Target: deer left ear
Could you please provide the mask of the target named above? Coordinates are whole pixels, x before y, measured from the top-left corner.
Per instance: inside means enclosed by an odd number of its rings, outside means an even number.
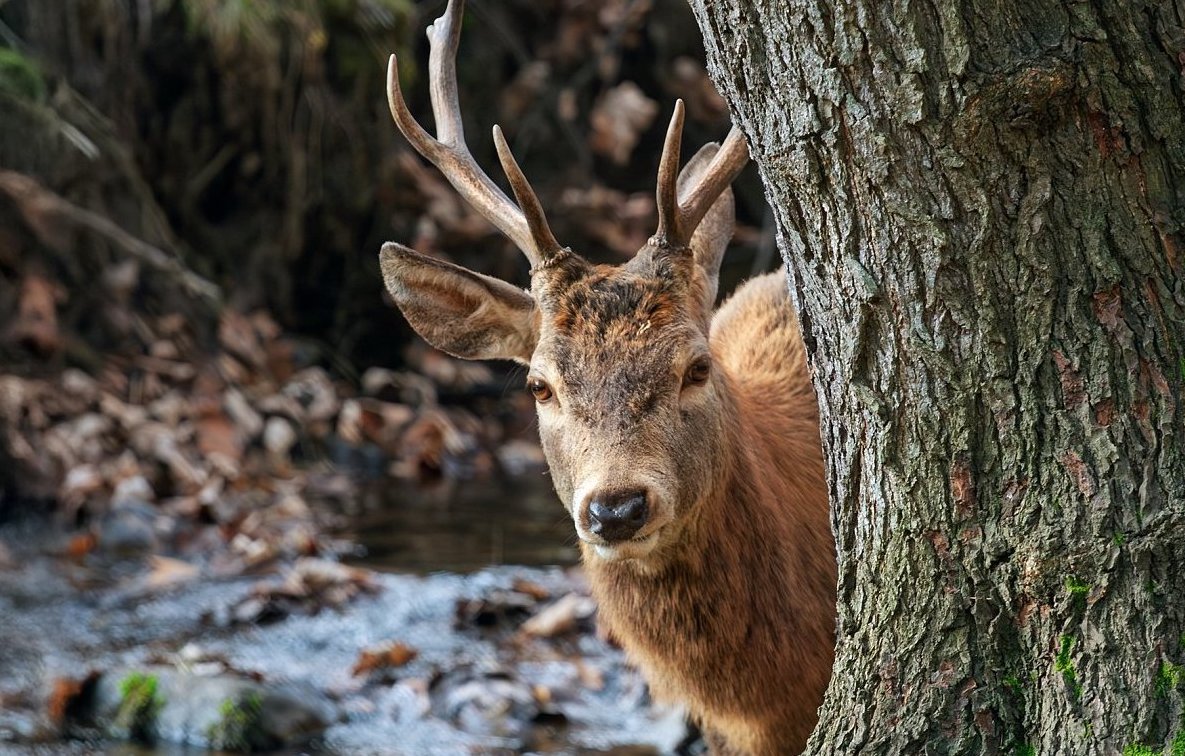
[[[457,357],[468,359],[512,359],[524,363],[529,362],[537,341],[537,318],[534,300],[530,294],[505,282],[444,261],[423,255],[401,245],[389,242],[384,244],[380,253],[380,265],[386,288],[413,328],[433,346]]]

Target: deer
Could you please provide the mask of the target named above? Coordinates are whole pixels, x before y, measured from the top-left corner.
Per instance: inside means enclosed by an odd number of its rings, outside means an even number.
[[[464,0],[450,0],[444,14],[429,26],[429,88],[437,135],[431,136],[412,115],[400,89],[396,55],[389,58],[386,92],[394,123],[413,148],[439,169],[461,196],[523,252],[531,266],[528,289],[389,242],[382,246],[379,263],[387,292],[417,333],[436,348],[461,359],[510,359],[527,367],[526,387],[536,402],[539,436],[556,493],[571,517],[600,622],[640,669],[656,699],[684,705],[715,754],[800,753],[814,727],[832,666],[835,636],[836,565],[815,393],[784,270],[750,279],[716,309],[720,263],[735,228],[735,207],[730,185],[750,158],[745,138],[735,126],[721,144],[705,144],[680,172],[684,106],[676,101],[661,154],[656,185],[657,232],[622,265],[594,264],[556,241],[537,198],[496,125],[492,137],[514,201],[480,168],[464,141],[455,66]]]

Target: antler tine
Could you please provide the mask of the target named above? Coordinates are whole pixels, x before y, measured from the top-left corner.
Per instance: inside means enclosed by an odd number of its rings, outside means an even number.
[[[530,230],[535,248],[544,253],[544,261],[561,248],[551,231],[542,207],[535,193],[514,158],[499,126],[495,125],[493,129],[493,136],[499,159]]]
[[[659,165],[656,189],[656,200],[658,212],[658,226],[656,237],[660,244],[669,244],[680,245],[680,222],[677,191],[677,180],[679,168],[682,132],[684,120],[684,106],[682,100],[678,98],[669,124]]]
[[[707,213],[714,202],[739,174],[746,164],[749,158],[748,146],[742,132],[734,125],[704,172],[700,180],[686,190],[679,203],[678,229],[687,235],[686,242]]]
[[[656,239],[660,245],[670,248],[682,248],[688,245],[695,230],[714,202],[743,169],[748,160],[748,148],[743,134],[734,126],[700,178],[694,185],[685,188],[681,197],[677,188],[682,131],[684,119],[684,106],[681,99],[676,102],[665,140],[658,172],[656,195],[659,219]]]
[[[445,13],[426,29],[430,44],[429,68],[430,94],[437,134],[435,139],[415,120],[407,106],[399,86],[397,57],[391,54],[387,76],[388,101],[393,120],[403,135],[422,156],[435,165],[464,199],[522,250],[533,267],[537,267],[555,254],[560,248],[552,236],[533,192],[529,192],[534,205],[525,213],[489,178],[476,162],[465,143],[457,88],[455,58],[460,36],[460,21],[464,6],[463,0],[450,0]],[[522,185],[530,188],[519,171]],[[515,193],[519,195],[521,186],[514,186]]]

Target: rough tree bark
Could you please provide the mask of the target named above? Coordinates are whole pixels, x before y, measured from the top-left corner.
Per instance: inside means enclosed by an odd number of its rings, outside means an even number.
[[[1185,392],[1185,91],[1185,4],[1180,0],[1011,0],[991,4],[944,0],[693,0],[717,81],[763,173],[813,363],[822,416],[841,571],[836,669],[810,753],[1185,754]]]

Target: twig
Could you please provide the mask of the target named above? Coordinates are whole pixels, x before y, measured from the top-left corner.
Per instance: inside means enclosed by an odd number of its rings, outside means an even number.
[[[36,179],[21,173],[0,169],[0,190],[11,198],[31,228],[44,243],[54,247],[53,234],[46,222],[52,218],[61,219],[96,233],[151,267],[174,278],[189,293],[205,301],[215,310],[221,308],[222,294],[218,286],[189,269],[177,258],[154,246],[130,234],[105,217],[74,204],[40,184]]]

